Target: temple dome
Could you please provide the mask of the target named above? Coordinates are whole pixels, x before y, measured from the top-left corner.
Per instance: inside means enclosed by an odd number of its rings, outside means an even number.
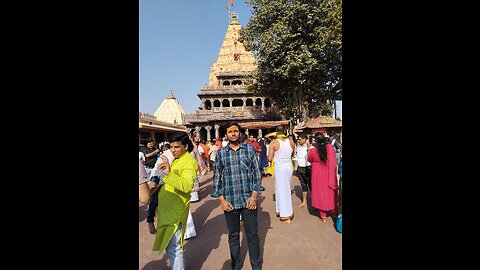
[[[154,115],[157,119],[157,120],[169,123],[183,125],[185,122],[185,112],[184,110],[172,93],[172,90],[170,90],[170,94],[161,104],[155,112]]]

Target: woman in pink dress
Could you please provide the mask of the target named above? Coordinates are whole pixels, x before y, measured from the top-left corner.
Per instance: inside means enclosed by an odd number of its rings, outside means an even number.
[[[326,222],[327,212],[333,211],[333,216],[336,217],[338,196],[337,169],[337,163],[334,147],[329,143],[329,139],[319,132],[315,134],[315,141],[314,146],[309,151],[307,160],[312,164],[311,187],[311,196],[312,206],[317,209],[319,209],[320,217],[323,222]]]

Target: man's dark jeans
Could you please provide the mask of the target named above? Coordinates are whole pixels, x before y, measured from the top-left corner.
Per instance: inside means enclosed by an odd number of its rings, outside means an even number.
[[[260,255],[260,251],[257,221],[257,210],[249,210],[245,208],[235,209],[230,212],[224,212],[225,217],[229,233],[228,235],[232,269],[242,269],[242,260],[240,257],[240,215],[242,215],[242,220],[245,234],[246,234],[250,259],[250,263],[253,270],[258,270],[262,269],[262,259]]]
[[[156,214],[156,210],[158,206],[158,192],[151,194],[150,197],[148,210],[147,223],[154,223],[154,218]]]
[[[156,210],[158,206],[158,193],[160,189],[160,187],[156,192],[150,195],[149,206],[148,210],[147,223],[154,223],[154,218],[156,214]],[[150,181],[154,182],[158,185],[160,182],[160,181],[159,177],[153,175]]]

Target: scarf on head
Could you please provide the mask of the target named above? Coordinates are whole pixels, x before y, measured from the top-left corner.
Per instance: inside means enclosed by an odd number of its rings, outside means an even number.
[[[289,138],[285,135],[283,134],[279,134],[281,135],[277,135],[276,138],[277,139],[281,139],[281,140]]]

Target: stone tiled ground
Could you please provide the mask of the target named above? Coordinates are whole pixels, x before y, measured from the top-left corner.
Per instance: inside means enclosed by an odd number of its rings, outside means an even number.
[[[301,202],[301,189],[297,177],[292,177],[292,199],[295,217],[290,225],[279,221],[275,214],[274,189],[273,177],[266,177],[261,184],[267,188],[258,199],[258,218],[260,243],[264,260],[263,269],[290,270],[304,270],[311,269],[334,270],[342,269],[342,235],[334,230],[333,220],[329,218],[327,222],[323,223],[319,220],[318,212],[310,208],[296,208]],[[196,229],[197,236],[185,241],[185,257],[188,270],[203,269],[207,270],[230,269],[230,260],[227,230],[223,212],[219,206],[218,201],[210,197],[212,190],[212,172],[202,177],[199,194],[200,200],[191,204],[191,210]],[[155,270],[168,269],[168,257],[165,252],[159,253],[151,251],[154,237],[148,233],[148,227],[146,223],[147,207],[139,204],[139,269],[146,270]],[[251,269],[249,262],[246,240],[242,232],[241,236],[242,254],[245,259],[243,269]]]

